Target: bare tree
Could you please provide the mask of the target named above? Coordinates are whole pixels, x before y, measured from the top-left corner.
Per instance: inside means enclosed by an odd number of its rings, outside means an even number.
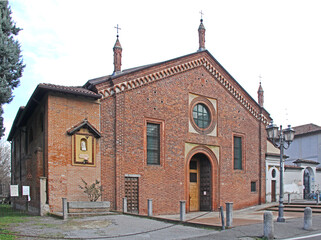
[[[87,182],[81,178],[81,179],[84,184],[84,186],[78,186],[82,189],[86,189],[84,191],[84,193],[86,193],[90,201],[93,202],[97,201],[98,199],[102,194],[102,186],[99,186],[100,182],[97,180],[92,184],[91,185],[87,184]]]
[[[10,146],[8,142],[5,141],[7,140],[1,139],[0,142],[0,184],[10,185],[10,171],[11,165],[10,161],[11,159],[10,154],[11,156],[10,150]]]

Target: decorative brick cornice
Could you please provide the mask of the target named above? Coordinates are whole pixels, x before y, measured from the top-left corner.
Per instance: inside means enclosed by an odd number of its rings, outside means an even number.
[[[158,81],[165,78],[202,66],[224,87],[237,100],[258,120],[262,121],[264,124],[268,124],[268,118],[259,112],[258,108],[254,107],[246,98],[243,93],[242,93],[235,88],[230,81],[223,76],[213,65],[206,57],[203,57],[198,59],[181,64],[150,74],[131,80],[122,82],[115,85],[106,89],[100,91],[98,92],[102,95],[102,99],[107,98],[114,95],[119,93],[137,88],[155,81]]]
[[[203,58],[204,62],[204,66],[208,71],[210,73],[214,76],[216,80],[220,82],[222,86],[224,86],[234,97],[236,99],[257,119],[262,121],[264,124],[268,124],[268,119],[262,114],[244,97],[242,93],[237,90],[223,75],[219,73],[219,71],[205,58]]]
[[[184,72],[184,71],[192,69],[203,65],[202,59],[198,59],[193,61],[192,61],[178,65],[150,74],[131,80],[123,82],[116,84],[113,86],[103,90],[99,91],[99,93],[103,96],[102,99],[106,98],[118,93],[122,92],[126,90],[129,90],[140,87],[146,84],[163,79],[164,78]]]

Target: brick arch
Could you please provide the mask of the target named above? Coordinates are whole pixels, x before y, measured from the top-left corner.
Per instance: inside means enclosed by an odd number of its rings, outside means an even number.
[[[211,165],[212,183],[212,211],[214,211],[218,209],[219,205],[219,195],[220,197],[219,188],[219,163],[217,158],[213,152],[212,150],[205,146],[200,145],[191,149],[187,155],[185,160],[185,194],[186,206],[186,210],[189,211],[189,180],[190,182],[189,175],[189,167],[191,159],[197,154],[204,154],[207,158]]]

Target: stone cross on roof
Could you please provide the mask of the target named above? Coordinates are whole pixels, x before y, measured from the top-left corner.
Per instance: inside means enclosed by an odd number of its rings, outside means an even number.
[[[203,20],[203,18],[204,12],[203,14],[202,9],[199,13],[201,14],[201,20]]]
[[[262,81],[262,77],[261,74],[257,77],[259,77],[260,83],[260,85]]]
[[[113,27],[117,29],[117,39],[119,36],[119,30],[121,30],[121,29],[117,23],[117,26]]]

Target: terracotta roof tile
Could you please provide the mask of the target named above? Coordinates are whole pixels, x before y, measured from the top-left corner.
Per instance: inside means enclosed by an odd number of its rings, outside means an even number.
[[[83,88],[79,86],[66,86],[50,84],[44,83],[42,83],[38,85],[38,87],[43,89],[52,90],[65,93],[72,93],[97,98],[97,99],[101,97],[101,95],[87,89]]]
[[[303,167],[301,167],[293,165],[285,165],[284,168],[287,169],[303,169]]]
[[[319,162],[311,160],[299,159],[296,160],[292,163],[301,163],[314,164],[318,165],[319,163]]]
[[[295,131],[295,135],[299,135],[312,133],[314,132],[321,131],[321,127],[317,125],[310,123],[311,124],[307,124],[294,127],[293,128]]]

